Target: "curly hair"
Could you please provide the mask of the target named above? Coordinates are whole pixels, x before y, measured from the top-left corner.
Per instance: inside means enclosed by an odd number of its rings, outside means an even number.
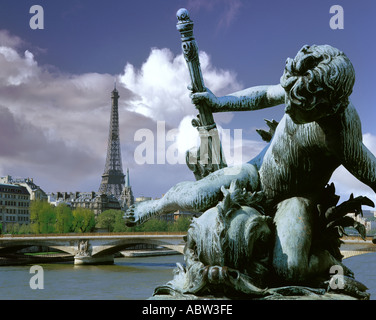
[[[326,108],[325,113],[333,114],[339,111],[343,111],[349,104],[349,99],[355,80],[355,72],[352,64],[346,55],[339,50],[329,45],[311,46],[306,45],[299,51],[294,59],[288,58],[286,62],[284,73],[280,80],[281,85],[285,90],[292,104],[308,111],[314,108]]]

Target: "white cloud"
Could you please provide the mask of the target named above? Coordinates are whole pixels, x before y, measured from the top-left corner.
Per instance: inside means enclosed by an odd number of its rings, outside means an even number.
[[[185,154],[185,152],[189,149],[198,145],[199,143],[199,138],[198,131],[192,126],[191,121],[196,117],[190,116],[185,116],[181,122],[180,123],[178,128],[178,132],[177,141],[178,150],[180,154]]]
[[[8,30],[6,30],[2,29],[1,31],[0,29],[0,46],[15,48],[17,48],[24,44],[24,41],[20,38],[14,35],[11,35]]]
[[[0,46],[0,63],[2,70],[0,77],[0,85],[5,86],[17,86],[26,83],[30,81],[38,75],[37,63],[35,62],[33,54],[27,50],[25,51],[23,56],[20,56],[16,50],[10,47]]]
[[[198,112],[192,104],[189,98],[189,92],[187,87],[190,82],[190,79],[187,66],[182,54],[175,57],[169,49],[159,49],[153,48],[148,58],[138,71],[131,63],[126,65],[124,72],[120,77],[120,83],[132,92],[134,97],[127,102],[128,109],[142,115],[155,121],[164,121],[167,127],[177,129],[177,134],[176,141],[178,146],[180,163],[184,162],[180,159],[185,159],[185,151],[198,144],[198,135],[197,130],[192,127],[191,120],[196,116]],[[220,95],[242,89],[241,85],[237,80],[235,74],[229,71],[218,69],[213,67],[209,55],[204,52],[200,52],[200,61],[205,85],[212,90],[215,94]],[[229,123],[233,117],[228,113],[225,115],[216,115],[216,120],[220,123]]]
[[[140,70],[136,70],[134,66],[128,63],[125,68],[124,73],[120,77],[120,81],[124,86],[135,94],[135,98],[128,102],[130,110],[141,114],[157,121],[165,121],[170,124],[177,126],[185,116],[195,116],[197,112],[191,103],[189,97],[189,92],[187,88],[190,80],[187,66],[182,54],[175,57],[169,49],[159,49],[153,48],[147,60],[142,66]],[[211,63],[210,58],[205,52],[200,52],[200,61],[205,85],[217,94],[233,92],[241,88],[235,74],[231,72],[214,68]]]

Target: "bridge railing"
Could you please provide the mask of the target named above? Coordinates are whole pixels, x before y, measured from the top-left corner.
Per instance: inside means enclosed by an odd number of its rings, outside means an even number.
[[[1,234],[0,237],[1,238],[18,237],[16,238],[22,237],[26,238],[29,237],[44,237],[73,236],[96,236],[94,237],[103,236],[110,236],[133,235],[175,235],[179,236],[179,235],[183,236],[187,234],[187,232],[109,232],[107,233],[103,232],[99,232],[97,233],[59,233],[37,234]]]

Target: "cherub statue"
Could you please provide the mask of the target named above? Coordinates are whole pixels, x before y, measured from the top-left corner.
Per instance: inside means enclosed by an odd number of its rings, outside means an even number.
[[[275,227],[275,236],[272,262],[276,274],[287,282],[302,283],[314,275],[325,271],[338,262],[327,250],[312,251],[313,238],[321,236],[314,233],[314,222],[317,211],[318,199],[335,169],[342,165],[353,175],[376,192],[376,157],[363,145],[360,119],[353,105],[349,100],[355,80],[355,74],[352,64],[344,53],[328,45],[305,45],[297,54],[294,59],[287,59],[285,69],[278,85],[252,87],[223,97],[217,97],[209,90],[203,93],[193,93],[191,97],[193,102],[205,100],[214,112],[252,111],[285,103],[285,114],[277,126],[270,142],[261,154],[246,164],[220,169],[197,181],[182,182],[171,188],[162,199],[142,202],[131,207],[125,214],[126,224],[130,226],[141,223],[153,216],[173,212],[179,209],[196,212],[202,212],[216,206],[223,197],[221,187],[228,188],[233,180],[237,180],[239,187],[251,192],[262,191],[266,197],[263,206],[266,214],[272,217]]]

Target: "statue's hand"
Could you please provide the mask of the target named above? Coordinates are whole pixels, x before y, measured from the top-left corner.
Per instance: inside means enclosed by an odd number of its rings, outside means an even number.
[[[134,213],[135,205],[132,205],[125,213],[124,217],[125,223],[127,227],[132,227],[138,224],[138,222],[136,218]]]
[[[213,109],[217,109],[219,106],[219,100],[208,88],[204,88],[207,90],[205,92],[193,93],[193,91],[190,95],[191,100],[193,104],[197,105],[201,103],[201,102],[205,102],[209,107]],[[188,89],[192,92],[192,87],[188,85]]]
[[[126,226],[130,227],[142,224],[155,215],[158,214],[156,210],[156,205],[158,204],[158,200],[147,200],[149,201],[144,201],[136,203],[130,206],[123,217],[125,221]]]

